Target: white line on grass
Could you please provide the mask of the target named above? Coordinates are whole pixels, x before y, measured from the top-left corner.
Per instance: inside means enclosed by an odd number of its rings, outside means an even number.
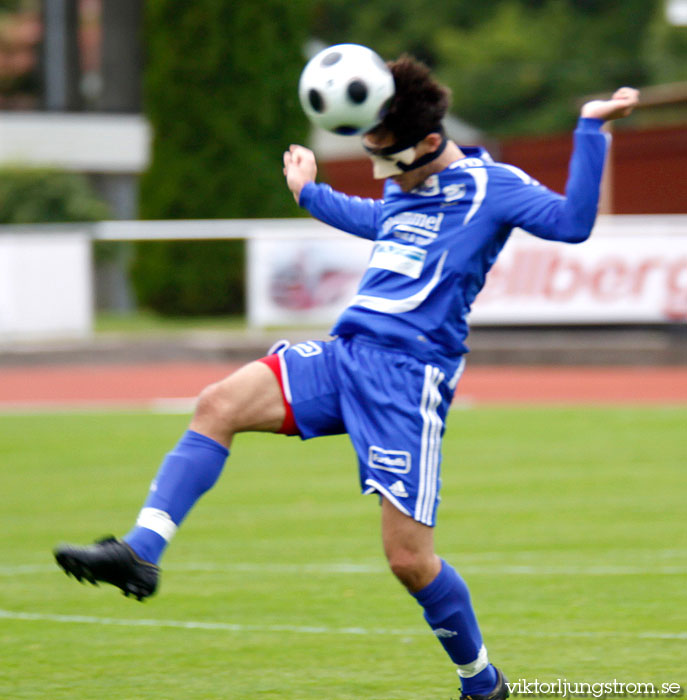
[[[644,566],[615,566],[611,565],[586,567],[538,565],[481,565],[467,564],[457,566],[461,573],[466,575],[553,576],[641,576],[664,575],[687,575],[687,566],[658,566],[648,563]],[[254,563],[237,562],[224,564],[200,563],[179,563],[165,568],[169,572],[245,573],[312,575],[362,574],[367,575],[387,574],[388,568],[382,564],[360,564],[345,562],[302,564]],[[0,576],[10,576],[27,575],[57,571],[56,565],[0,565]]]
[[[134,400],[118,400],[114,399],[92,400],[38,401],[0,401],[0,415],[19,416],[29,415],[60,414],[77,415],[133,413],[149,413],[167,415],[186,415],[192,413],[196,402],[195,398],[182,397],[178,398],[161,398]]]
[[[0,609],[0,619],[31,622],[45,622],[61,624],[85,624],[105,626],[164,628],[229,632],[234,633],[282,633],[328,635],[377,636],[392,636],[403,637],[426,636],[430,632],[425,629],[390,629],[374,628],[284,625],[248,625],[235,623],[152,619],[126,619],[77,615],[18,612]],[[683,640],[687,639],[687,632],[666,633],[658,632],[625,633],[613,631],[577,631],[546,633],[509,630],[503,633],[512,636],[543,638],[584,638],[617,637],[640,639]]]
[[[417,629],[411,630],[373,629],[357,627],[344,627],[281,625],[250,625],[220,622],[194,621],[154,619],[125,619],[76,615],[18,612],[0,609],[0,619],[68,624],[87,624],[109,626],[167,628],[197,630],[209,630],[240,633],[245,632],[351,635],[410,636],[416,636],[427,632]]]
[[[480,575],[569,576],[605,576],[628,575],[687,575],[687,566],[632,567],[622,566],[576,567],[565,566],[559,567],[528,565],[467,565],[457,566],[461,573],[468,575]],[[234,571],[288,573],[319,573],[330,574],[349,573],[374,574],[387,573],[387,568],[383,566],[348,565],[344,564],[316,565],[238,564],[206,568],[202,569],[211,572]],[[199,568],[188,567],[192,570],[199,570]],[[184,566],[177,570],[185,570]]]
[[[571,566],[487,564],[463,564],[456,567],[464,574],[469,575],[578,576],[655,575],[687,575],[687,566],[656,566],[649,564],[645,566],[615,566],[611,565],[580,567]],[[202,564],[198,563],[176,564],[169,571],[196,571],[216,573],[248,572],[286,574],[385,574],[389,571],[385,565],[342,563],[301,564],[253,563]]]

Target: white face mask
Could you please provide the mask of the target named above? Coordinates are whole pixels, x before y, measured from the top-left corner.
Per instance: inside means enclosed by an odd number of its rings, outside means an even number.
[[[373,175],[374,179],[385,179],[392,176],[402,174],[406,171],[399,167],[399,164],[409,165],[415,161],[416,157],[416,148],[413,146],[395,153],[387,155],[381,155],[372,153],[368,153],[373,165]]]

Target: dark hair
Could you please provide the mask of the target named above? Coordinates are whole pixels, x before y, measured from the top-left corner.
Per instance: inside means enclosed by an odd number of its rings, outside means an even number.
[[[375,130],[391,132],[398,143],[413,145],[430,133],[442,131],[441,123],[450,105],[450,89],[440,84],[432,75],[428,66],[408,54],[404,54],[396,60],[387,63],[393,75],[395,84],[395,94],[381,123]]]

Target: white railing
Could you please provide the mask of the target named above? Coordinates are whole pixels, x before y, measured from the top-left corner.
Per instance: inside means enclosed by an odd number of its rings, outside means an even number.
[[[0,343],[27,338],[86,337],[92,332],[93,315],[92,240],[107,241],[247,239],[248,315],[252,325],[329,324],[354,294],[369,257],[371,242],[341,233],[310,218],[289,219],[182,220],[166,221],[111,221],[79,225],[0,227]],[[600,216],[590,241],[574,247],[543,241],[517,231],[502,253],[473,309],[472,324],[662,323],[684,322],[687,318],[687,215]]]

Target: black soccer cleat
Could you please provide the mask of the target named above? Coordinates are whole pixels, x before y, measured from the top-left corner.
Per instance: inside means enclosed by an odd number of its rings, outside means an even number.
[[[79,546],[66,544],[58,546],[53,553],[58,564],[68,575],[72,575],[80,582],[87,581],[94,585],[99,581],[108,583],[121,589],[125,596],[132,595],[140,601],[154,593],[158,585],[159,569],[157,565],[141,560],[125,542],[110,536],[97,541],[93,545]]]
[[[507,680],[503,674],[499,669],[495,668],[497,675],[497,682],[495,688],[488,694],[462,694],[460,700],[504,700],[510,696],[507,684]]]

